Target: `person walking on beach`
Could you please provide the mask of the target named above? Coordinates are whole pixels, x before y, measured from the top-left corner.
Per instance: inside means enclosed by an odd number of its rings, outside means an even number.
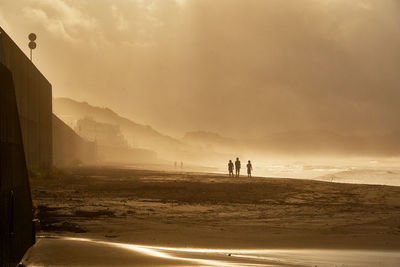
[[[239,177],[240,173],[241,163],[239,159],[240,158],[236,158],[235,165],[236,177]]]
[[[251,178],[252,166],[251,162],[252,161],[248,160],[247,169],[247,173],[249,178]]]
[[[230,177],[234,177],[233,171],[234,167],[234,165],[232,161],[233,160],[229,160],[228,166],[229,176]]]

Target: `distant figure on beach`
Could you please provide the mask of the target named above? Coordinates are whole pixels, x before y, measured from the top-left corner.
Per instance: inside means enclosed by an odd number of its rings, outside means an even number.
[[[241,163],[239,159],[240,158],[236,158],[235,165],[236,177],[239,177],[240,173]]]
[[[180,163],[180,168],[183,169],[183,162]]]
[[[247,173],[249,178],[250,177],[251,179],[252,166],[251,162],[252,161],[248,160],[247,169]]]
[[[233,171],[234,167],[234,165],[232,161],[233,160],[229,160],[228,166],[229,176],[230,177],[234,177]]]
[[[175,170],[177,167],[177,162],[175,160],[174,164]]]

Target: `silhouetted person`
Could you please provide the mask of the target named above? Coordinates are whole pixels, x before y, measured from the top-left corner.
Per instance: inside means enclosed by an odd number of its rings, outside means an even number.
[[[174,164],[175,170],[177,167],[177,162],[175,160]]]
[[[247,166],[247,171],[248,177],[251,177],[252,167],[252,165],[249,159]]]
[[[241,164],[239,158],[236,158],[235,165],[236,177],[239,177],[240,173]]]
[[[228,166],[229,176],[229,177],[233,177],[234,175],[233,173],[234,165],[232,161],[233,160],[229,160]]]
[[[183,162],[180,163],[180,168],[183,169]]]

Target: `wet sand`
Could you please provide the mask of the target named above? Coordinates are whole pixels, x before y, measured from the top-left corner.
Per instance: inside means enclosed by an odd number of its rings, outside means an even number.
[[[274,178],[231,178],[221,175],[198,173],[185,173],[105,168],[83,168],[81,169],[67,170],[51,179],[33,179],[31,184],[34,201],[38,204],[42,230],[38,235],[52,235],[90,238],[115,242],[146,245],[176,247],[263,249],[309,248],[318,249],[361,249],[398,251],[400,247],[400,187],[334,183],[306,180]]]
[[[80,238],[75,238],[41,237],[25,256],[23,261],[26,266],[141,266],[227,266],[235,267],[256,266],[316,266],[320,267],[331,266],[373,267],[380,266],[398,266],[400,262],[400,253],[389,251],[349,250],[319,249],[215,249],[182,248],[139,245]]]

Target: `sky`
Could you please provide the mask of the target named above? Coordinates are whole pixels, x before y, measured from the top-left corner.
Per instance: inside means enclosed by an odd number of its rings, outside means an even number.
[[[147,124],[164,133],[178,137],[189,131],[202,130],[216,132],[229,137],[258,138],[277,132],[330,131],[345,135],[383,134],[400,131],[399,115],[400,111],[400,0],[299,0],[295,1],[267,0],[71,0],[0,0],[0,24],[25,52],[29,53],[27,35],[32,31],[38,35],[38,46],[33,55],[34,62],[52,84],[54,97],[68,97],[95,105],[109,108],[139,123]]]

